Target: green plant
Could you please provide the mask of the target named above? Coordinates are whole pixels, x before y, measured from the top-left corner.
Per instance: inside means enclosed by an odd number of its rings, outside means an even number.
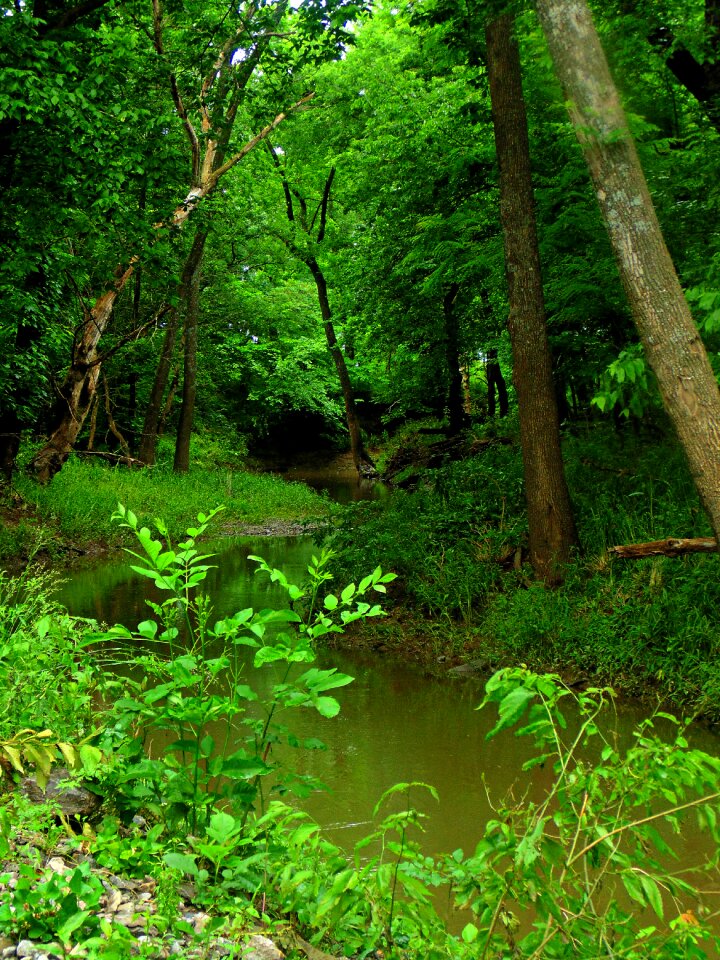
[[[518,725],[517,735],[533,737],[539,752],[523,769],[550,768],[553,775],[542,795],[500,805],[474,855],[450,868],[463,905],[475,915],[463,933],[478,958],[508,952],[521,957],[655,956],[665,958],[706,957],[702,942],[718,942],[707,923],[693,917],[700,895],[691,881],[669,867],[673,857],[672,833],[681,834],[684,816],[693,813],[717,844],[720,760],[689,747],[681,724],[674,739],[667,742],[654,735],[652,719],[642,722],[630,747],[622,749],[604,734],[600,718],[613,693],[595,687],[575,695],[554,676],[538,675],[519,668],[498,672],[487,684],[484,704],[497,704],[499,718],[489,737]],[[572,724],[560,705],[573,705],[578,716]],[[710,862],[697,869],[712,870]]]
[[[4,749],[5,757],[22,773],[20,755],[13,756],[13,746],[20,731],[24,731],[24,743],[32,748],[25,758],[33,761],[32,747],[49,738],[37,718],[53,717],[53,743],[86,741],[94,729],[94,699],[104,683],[104,675],[96,663],[83,655],[82,625],[68,615],[52,598],[56,578],[29,567],[21,577],[11,578],[0,573],[0,739],[9,749]],[[66,761],[73,764],[76,760],[68,750]]]
[[[0,904],[0,930],[17,938],[27,938],[42,942],[58,940],[65,946],[82,936],[87,936],[100,928],[97,911],[104,889],[100,879],[91,873],[90,865],[85,861],[64,873],[57,873],[50,868],[38,869],[35,865],[20,863],[15,883],[5,893]],[[11,877],[0,877],[0,883],[6,884]]]
[[[166,656],[154,653],[134,658],[145,673],[145,679],[128,681],[130,695],[114,700],[100,747],[112,757],[101,775],[119,806],[129,813],[145,808],[173,829],[181,823],[192,832],[212,830],[218,803],[244,826],[254,803],[265,801],[267,781],[274,792],[303,794],[318,785],[273,759],[277,744],[313,749],[322,745],[315,737],[300,741],[280,718],[286,711],[309,707],[328,718],[338,713],[340,704],[328,693],[351,682],[351,676],[314,666],[316,641],[351,622],[383,613],[380,607],[363,599],[370,590],[381,593],[394,574],[384,574],[379,567],[356,585],[350,584],[338,595],[319,596],[321,588],[331,577],[327,568],[332,556],[327,550],[311,560],[307,589],[290,583],[282,572],[255,558],[259,568],[286,591],[293,607],[306,604],[303,617],[294,609],[254,611],[248,608],[212,624],[209,604],[197,590],[209,570],[208,555],[201,554],[195,544],[219,510],[198,516],[198,525],[174,548],[164,522],[155,523],[162,540],[140,525],[135,515],[120,505],[116,518],[134,533],[144,553],[133,553],[135,571],[153,580],[156,587],[169,596],[161,603],[148,601],[156,619],[141,622],[134,633],[121,625],[91,636],[92,641],[134,641],[165,646]],[[267,694],[259,694],[246,680],[246,672],[270,667],[277,674]]]

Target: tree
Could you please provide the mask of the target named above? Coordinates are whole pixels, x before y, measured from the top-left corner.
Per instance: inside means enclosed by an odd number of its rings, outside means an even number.
[[[290,252],[308,268],[316,286],[321,315],[328,348],[336,370],[342,393],[353,461],[360,478],[376,475],[375,467],[364,446],[355,403],[355,395],[343,351],[336,334],[327,280],[315,252],[325,240],[328,221],[328,211],[336,168],[332,167],[325,181],[320,201],[310,219],[307,200],[296,187],[291,185],[275,151],[268,142],[269,149],[275,168],[281,176],[287,221],[303,235],[283,237],[284,242]]]
[[[190,180],[185,198],[170,217],[155,226],[156,235],[179,230],[201,202],[212,196],[223,176],[227,173],[286,118],[287,112],[280,113],[255,136],[238,148],[232,138],[243,95],[257,65],[266,53],[287,4],[282,3],[271,9],[249,2],[228,22],[224,11],[213,28],[216,37],[212,45],[205,45],[200,60],[210,58],[206,72],[188,71],[198,85],[191,95],[184,95],[177,78],[178,73],[172,64],[167,70],[168,85],[176,116],[184,131],[190,154]],[[111,321],[115,303],[140,262],[140,254],[134,252],[117,268],[115,283],[86,311],[79,333],[75,338],[71,363],[61,387],[48,442],[32,457],[31,468],[39,481],[46,482],[61,468],[73,447],[92,403],[103,358],[99,343]],[[163,65],[168,57],[163,16],[158,0],[154,0],[152,10],[152,35],[156,56]],[[191,422],[192,390],[189,384],[186,394],[186,410]],[[198,116],[199,134],[185,99],[190,99]],[[182,48],[182,59],[193,63],[193,51]],[[185,451],[178,454],[176,461],[180,470],[187,459]],[[309,93],[289,109],[295,110],[311,98]],[[185,337],[185,350],[193,350],[193,337]],[[183,430],[181,443],[189,442],[189,431]],[[185,369],[192,374],[193,362],[189,358]],[[193,277],[196,271],[189,269],[188,276]],[[225,36],[216,34],[222,27]]]
[[[550,351],[547,336],[531,176],[529,147],[518,46],[513,36],[513,17],[504,13],[487,26],[487,62],[500,181],[500,200],[505,246],[506,270],[510,311],[508,321],[513,353],[513,378],[518,401],[529,532],[530,560],[537,575],[549,584],[560,583],[563,577],[562,567],[567,563],[576,540],[574,520],[564,473]]]
[[[614,84],[586,0],[537,0],[537,11],[564,94],[576,135],[582,148],[617,261],[622,283],[651,368],[655,373],[663,402],[687,457],[698,492],[716,536],[720,539],[720,392],[699,333],[688,308],[659,225],[627,121]]]

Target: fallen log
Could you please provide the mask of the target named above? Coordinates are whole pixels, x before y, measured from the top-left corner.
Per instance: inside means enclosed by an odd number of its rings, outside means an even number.
[[[89,450],[80,450],[76,449],[74,452],[76,456],[85,457],[98,457],[114,464],[135,468],[147,468],[147,464],[143,461],[128,455],[103,451]]]
[[[701,538],[669,538],[643,543],[619,545],[609,548],[609,553],[622,558],[633,559],[662,555],[662,556],[675,557],[692,553],[709,553],[718,552],[718,544],[715,538],[708,537]]]

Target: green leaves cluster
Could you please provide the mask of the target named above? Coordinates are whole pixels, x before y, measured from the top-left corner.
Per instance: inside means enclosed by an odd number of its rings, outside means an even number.
[[[157,644],[168,652],[132,658],[146,673],[146,680],[129,680],[130,693],[114,701],[101,745],[111,759],[105,774],[107,789],[124,811],[146,810],[163,819],[173,830],[183,823],[191,832],[208,829],[219,804],[244,825],[255,803],[265,804],[265,782],[273,782],[272,790],[303,795],[318,785],[272,757],[278,744],[315,749],[322,745],[312,737],[301,742],[280,715],[298,708],[312,708],[325,718],[337,715],[340,704],[329,693],[350,683],[352,678],[335,670],[315,667],[317,640],[353,621],[382,614],[381,606],[363,600],[370,590],[381,593],[394,577],[378,568],[359,583],[321,601],[319,590],[331,577],[328,567],[332,554],[325,551],[308,566],[309,586],[302,589],[257,556],[258,572],[266,574],[286,591],[292,605],[307,603],[304,617],[294,609],[243,610],[213,624],[209,604],[197,591],[211,567],[195,544],[220,508],[198,516],[198,524],[187,530],[187,537],[174,548],[161,521],[155,523],[162,540],[138,522],[136,514],[120,505],[115,518],[133,532],[144,553],[129,551],[138,562],[132,568],[169,596],[163,602],[147,601],[156,618],[141,622],[135,632],[119,625],[92,636],[94,642]],[[245,675],[249,667],[246,652],[252,655],[252,670],[271,669],[275,675],[268,694],[259,693]],[[148,752],[145,745],[159,737],[164,744],[160,755]]]

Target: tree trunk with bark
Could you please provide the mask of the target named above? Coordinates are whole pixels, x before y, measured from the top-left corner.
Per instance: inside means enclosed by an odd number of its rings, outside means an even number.
[[[548,584],[559,584],[563,578],[563,566],[568,562],[576,540],[575,524],[563,467],[557,411],[546,325],[531,176],[529,144],[518,47],[513,35],[513,17],[508,13],[493,20],[486,29],[488,71],[496,148],[500,178],[500,198],[510,313],[508,322],[513,354],[513,379],[518,397],[521,441],[528,515],[530,560],[537,576]]]
[[[54,409],[54,426],[47,442],[34,456],[28,467],[40,483],[47,483],[64,465],[82,428],[94,398],[103,358],[99,350],[100,340],[110,322],[115,304],[118,297],[133,273],[135,265],[132,261],[118,276],[112,288],[99,298],[81,325],[73,346],[71,362],[63,383],[57,392],[57,398]]]
[[[162,348],[145,414],[138,453],[138,458],[148,466],[154,465],[156,461],[156,449],[163,409],[163,400],[168,382],[176,343],[179,321],[177,310],[173,309],[167,319]]]
[[[720,392],[701,339],[686,302],[663,237],[630,131],[586,0],[537,0],[537,11],[566,100],[575,132],[583,150],[615,255],[624,289],[651,368],[655,374],[663,402],[687,457],[696,486],[716,537],[720,540]]]
[[[199,311],[200,278],[205,245],[209,230],[202,226],[196,233],[191,251],[183,272],[183,291],[186,305],[185,314],[182,406],[177,434],[173,469],[176,473],[189,471],[190,463],[190,444],[194,414],[197,381],[196,377]]]
[[[289,238],[282,238],[290,252],[308,267],[315,282],[326,341],[335,366],[342,393],[353,461],[360,478],[368,478],[378,475],[375,466],[364,446],[356,408],[354,391],[345,359],[335,331],[326,278],[318,261],[311,249],[301,248]],[[288,221],[302,230],[311,239],[316,217],[319,212],[319,221],[314,243],[321,244],[325,237],[331,190],[335,174],[335,168],[331,169],[324,186],[322,198],[316,215],[308,222],[306,199],[289,182],[280,164],[278,155],[268,140],[267,146],[274,165],[281,178],[284,194]],[[298,210],[296,217],[296,203]]]
[[[463,400],[463,383],[459,347],[459,332],[455,304],[460,288],[458,284],[453,283],[443,299],[443,312],[445,332],[446,358],[448,373],[447,405],[448,411],[448,434],[455,437],[467,426],[467,422]]]
[[[376,476],[375,466],[365,449],[356,409],[354,393],[344,355],[336,336],[325,276],[314,258],[306,261],[315,281],[327,345],[333,360],[340,385],[344,403],[346,422],[349,434],[351,453],[356,470],[361,478]]]

